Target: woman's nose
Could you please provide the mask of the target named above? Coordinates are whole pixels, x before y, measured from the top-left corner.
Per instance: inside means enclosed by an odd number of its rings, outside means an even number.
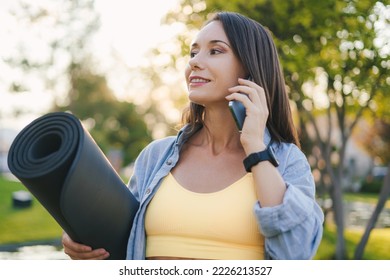
[[[199,54],[197,54],[191,58],[189,62],[189,64],[192,70],[193,69],[201,69],[203,64],[202,60],[201,59],[201,55]]]

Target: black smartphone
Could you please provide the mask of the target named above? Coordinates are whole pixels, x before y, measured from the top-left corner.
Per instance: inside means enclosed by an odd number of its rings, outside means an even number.
[[[231,100],[233,101],[229,101],[229,108],[231,112],[237,127],[239,131],[241,131],[243,126],[244,121],[246,116],[246,110],[244,106],[241,102],[236,100]]]
[[[241,131],[243,126],[244,121],[246,117],[246,110],[244,106],[241,102],[236,100],[231,100],[233,101],[229,101],[229,108],[235,121],[237,127],[239,131]],[[252,80],[251,77],[246,78],[251,81]]]

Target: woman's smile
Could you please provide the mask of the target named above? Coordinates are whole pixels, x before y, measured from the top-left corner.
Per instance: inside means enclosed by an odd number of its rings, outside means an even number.
[[[199,76],[191,76],[189,79],[189,86],[191,87],[195,87],[202,86],[210,82],[210,80]]]

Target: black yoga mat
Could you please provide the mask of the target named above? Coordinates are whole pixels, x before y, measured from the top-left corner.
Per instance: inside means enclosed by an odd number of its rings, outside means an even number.
[[[73,240],[90,246],[94,248],[104,248],[110,252],[110,259],[125,259],[128,238],[135,213],[138,208],[138,203],[88,132],[74,115],[62,112],[48,113],[35,120],[24,128],[17,136],[11,146],[8,157],[9,169],[26,187],[48,211]]]

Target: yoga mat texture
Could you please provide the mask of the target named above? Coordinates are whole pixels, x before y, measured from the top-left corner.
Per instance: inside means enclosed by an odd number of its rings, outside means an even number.
[[[110,259],[125,259],[128,238],[135,213],[139,207],[138,203],[91,136],[83,127],[79,119],[70,113],[60,112],[54,112],[40,117],[29,124],[17,135],[11,146],[8,157],[9,169],[26,187],[48,211],[73,240],[90,246],[94,248],[105,248],[110,254]]]

